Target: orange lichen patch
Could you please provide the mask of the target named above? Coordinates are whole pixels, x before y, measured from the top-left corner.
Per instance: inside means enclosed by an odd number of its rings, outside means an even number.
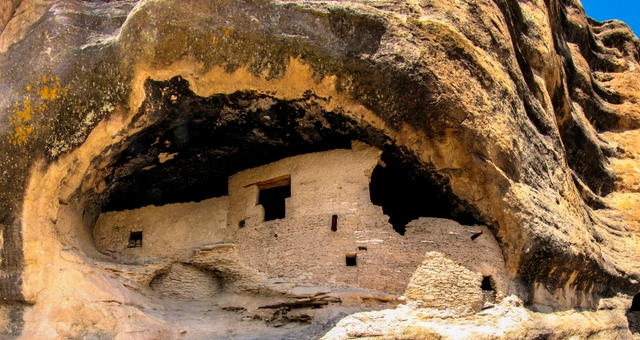
[[[223,33],[226,37],[230,37],[234,34],[234,30],[231,28],[227,28],[229,27],[222,26],[221,29]]]
[[[55,100],[67,94],[68,88],[61,88],[59,77],[50,77],[42,76],[41,79],[40,89],[37,93],[37,97],[30,99],[28,95],[23,101],[23,103],[17,103],[13,105],[13,112],[8,117],[10,124],[14,129],[13,133],[9,135],[9,142],[13,145],[23,145],[27,143],[29,135],[33,133],[34,129],[31,123],[34,114],[44,112],[47,108],[47,102]],[[28,84],[25,88],[27,92],[32,93],[33,85]]]
[[[43,76],[42,78],[43,86],[39,92],[38,90],[38,95],[45,100],[55,100],[64,92],[61,88],[59,78],[57,77],[52,78],[48,79]]]
[[[13,114],[8,117],[11,125],[14,129],[14,133],[9,136],[9,142],[14,145],[21,145],[25,144],[27,140],[27,136],[33,132],[33,128],[30,124],[32,117],[32,109],[30,101],[27,97],[22,104],[14,104],[14,110]]]
[[[57,98],[58,94],[59,87],[57,87],[49,88],[46,84],[38,93],[43,99],[47,100],[51,100]]]

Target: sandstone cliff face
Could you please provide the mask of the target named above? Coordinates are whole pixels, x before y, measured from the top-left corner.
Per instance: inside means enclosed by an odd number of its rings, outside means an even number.
[[[459,329],[472,329],[485,319],[517,314],[509,331],[481,333],[488,337],[539,337],[555,333],[586,338],[631,337],[623,314],[640,288],[639,214],[640,42],[622,22],[595,23],[586,17],[578,0],[409,1],[403,2],[358,1],[340,2],[290,1],[124,1],[22,0],[0,4],[0,226],[2,245],[0,268],[1,320],[5,336],[50,338],[136,338],[136,330],[151,338],[173,338],[182,334],[146,312],[151,303],[138,292],[125,287],[94,262],[109,260],[96,249],[91,232],[100,212],[212,198],[222,188],[216,182],[242,170],[300,154],[343,147],[355,140],[379,148],[384,162],[400,164],[403,171],[437,189],[444,217],[468,224],[486,224],[500,245],[510,284],[499,310],[459,321]],[[357,322],[345,320],[326,337],[368,336],[415,337],[446,336],[436,323],[394,329],[386,318],[374,332],[362,331]],[[588,328],[563,328],[568,320],[592,320]],[[421,319],[420,308],[407,304],[405,314]],[[582,313],[536,314],[574,308],[588,310]],[[384,315],[364,315],[358,319],[368,325]],[[274,286],[261,286],[254,291],[272,294]]]

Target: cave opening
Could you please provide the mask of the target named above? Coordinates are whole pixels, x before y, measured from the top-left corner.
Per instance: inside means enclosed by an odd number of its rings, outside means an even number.
[[[382,150],[380,165],[373,170],[370,185],[370,200],[381,207],[396,231],[404,235],[406,223],[421,216],[457,219],[461,223],[474,220],[468,218],[472,215],[447,188],[447,182],[433,175],[436,171],[427,167],[405,148],[398,146],[382,132],[365,123],[356,122],[341,112],[328,112],[321,108],[312,94],[297,100],[282,100],[254,91],[246,91],[201,97],[191,92],[187,80],[177,77],[166,81],[147,80],[145,84],[146,98],[132,124],[147,124],[140,131],[125,138],[110,164],[105,178],[106,188],[100,192],[91,194],[85,202],[84,219],[87,226],[92,229],[100,213],[135,209],[151,205],[158,206],[174,203],[197,202],[214,197],[227,196],[229,175],[296,155],[339,149],[350,149],[352,141],[359,141]],[[285,199],[291,196],[290,176],[256,184],[259,190],[258,203],[265,208],[265,221],[283,218],[286,212]],[[245,222],[239,221],[237,227],[244,228]]]
[[[385,148],[381,156],[381,162],[375,167],[371,176],[370,187],[370,198],[372,203],[382,207],[385,214],[389,216],[389,222],[393,225],[393,229],[401,235],[405,234],[407,223],[420,217],[433,217],[454,219],[463,224],[473,224],[478,222],[468,210],[461,209],[457,202],[452,200],[453,195],[446,191],[446,183],[443,179],[437,178],[414,157],[401,148]]]
[[[271,163],[291,156],[337,149],[350,149],[352,140],[358,140],[374,146],[384,144],[387,140],[381,132],[367,132],[341,113],[327,112],[305,98],[297,100],[282,100],[254,91],[241,91],[229,94],[200,97],[191,92],[187,80],[178,77],[165,81],[147,80],[145,84],[146,98],[132,124],[137,124],[136,119],[154,121],[140,131],[124,139],[110,166],[109,174],[105,177],[106,189],[86,199],[84,217],[85,225],[92,227],[100,213],[135,209],[151,205],[158,206],[175,203],[198,202],[215,197],[228,196],[228,177],[243,170]],[[269,196],[269,188],[259,186],[264,195]],[[276,189],[272,192],[283,191],[288,189]],[[282,210],[281,202],[276,210]]]

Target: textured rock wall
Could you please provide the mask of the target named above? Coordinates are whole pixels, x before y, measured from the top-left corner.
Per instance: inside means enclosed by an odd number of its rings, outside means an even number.
[[[329,130],[374,146],[401,149],[406,160],[417,160],[413,168],[440,184],[454,215],[465,212],[491,227],[505,256],[508,276],[521,284],[518,294],[526,304],[545,306],[550,310],[569,308],[617,294],[635,294],[640,287],[636,183],[637,137],[637,86],[640,43],[627,26],[619,22],[596,23],[587,19],[579,1],[495,1],[335,2],[272,2],[126,1],[100,2],[26,0],[2,8],[3,27],[0,48],[0,223],[2,238],[0,277],[4,333],[14,336],[28,329],[31,335],[82,334],[64,325],[57,330],[46,317],[58,300],[94,301],[55,315],[58,323],[70,326],[82,312],[87,316],[78,328],[94,334],[126,332],[118,321],[124,310],[135,310],[136,297],[119,288],[87,260],[96,249],[87,240],[95,212],[101,210],[112,190],[143,167],[158,164],[147,176],[165,184],[162,171],[171,165],[157,162],[159,149],[150,146],[156,137],[172,136],[173,143],[161,151],[172,154],[185,145],[177,127],[210,123],[208,131],[243,131],[237,138],[253,145],[280,145],[294,153],[310,141],[321,141]],[[255,119],[240,101],[225,100],[238,91],[272,100],[273,107],[254,109]],[[173,161],[200,156],[233,155],[239,141],[222,149],[179,153]],[[192,147],[221,133],[191,135]],[[294,115],[282,109],[282,103],[293,103],[306,114]],[[278,112],[289,119],[266,123],[265,112]],[[180,76],[183,86],[153,87]],[[109,315],[93,323],[95,310],[104,310]],[[96,301],[119,301],[124,307],[108,306]],[[99,299],[91,298],[95,291],[110,292]],[[297,141],[282,138],[295,129]],[[150,326],[151,321],[141,317],[137,321]],[[235,129],[251,122],[252,129]]]

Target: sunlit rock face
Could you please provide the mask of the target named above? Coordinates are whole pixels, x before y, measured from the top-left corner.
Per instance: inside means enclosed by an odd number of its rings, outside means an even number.
[[[640,144],[640,42],[621,21],[599,23],[588,19],[578,1],[417,1],[413,2],[217,1],[127,1],[21,0],[0,4],[0,325],[3,338],[195,339],[210,338],[328,338],[383,336],[391,338],[474,337],[516,338],[569,337],[630,338],[637,328],[633,298],[640,288],[638,196]]]

